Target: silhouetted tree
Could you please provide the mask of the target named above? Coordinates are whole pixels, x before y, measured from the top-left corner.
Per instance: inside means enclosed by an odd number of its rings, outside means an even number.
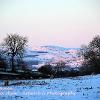
[[[83,64],[84,66],[86,62],[86,71],[88,68],[89,74],[91,71],[91,73],[95,72],[93,73],[100,73],[100,36],[98,35],[96,36],[95,36],[91,42],[90,42],[88,46],[83,46],[81,49],[81,53],[84,58],[84,64]]]
[[[8,34],[6,38],[5,37],[3,45],[5,48],[5,50],[9,57],[10,55],[11,59],[11,64],[12,72],[16,71],[15,70],[14,59],[17,57],[21,58],[23,56],[24,50],[25,47],[27,42],[27,38],[19,35],[17,34]]]

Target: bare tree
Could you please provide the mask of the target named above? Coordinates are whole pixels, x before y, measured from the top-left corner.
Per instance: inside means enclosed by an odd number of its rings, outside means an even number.
[[[26,45],[27,42],[27,38],[19,35],[17,34],[8,34],[6,38],[5,37],[3,45],[5,46],[5,50],[8,55],[10,56],[11,60],[11,64],[12,72],[14,72],[15,71],[14,60],[16,57],[22,57],[23,53],[24,53],[24,49]]]
[[[89,66],[89,70],[91,70],[93,72],[100,73],[100,66],[99,68],[100,64],[100,36],[98,35],[96,36],[92,39],[92,40],[87,46],[83,46],[81,49],[81,53],[84,58],[85,63],[84,61],[83,64],[84,66],[86,63],[86,66]]]

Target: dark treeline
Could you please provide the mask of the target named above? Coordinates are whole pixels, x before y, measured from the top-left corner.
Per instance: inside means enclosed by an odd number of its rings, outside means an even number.
[[[64,77],[69,77],[78,76],[79,74],[79,69],[77,68],[72,68],[69,66],[64,65],[64,63],[63,62],[59,62],[54,66],[49,64],[42,66],[38,69],[38,71],[49,76],[51,78]]]
[[[18,77],[16,76],[14,77],[13,75],[10,77],[24,78],[26,79],[35,78],[46,78],[63,77],[68,77],[84,75],[96,74],[100,73],[100,36],[95,36],[92,40],[88,45],[83,45],[80,49],[79,57],[80,56],[82,56],[84,60],[81,66],[80,67],[72,68],[70,66],[66,65],[66,62],[60,61],[62,62],[58,62],[54,65],[50,64],[46,64],[46,65],[40,67],[37,72],[32,71],[32,69],[29,69],[29,67],[23,59],[24,52],[27,42],[27,38],[19,35],[17,34],[8,34],[6,38],[4,40],[0,47],[0,72],[4,72],[9,73],[7,72],[14,73],[18,73],[19,75]],[[1,79],[3,76],[3,74],[1,74],[0,77]],[[6,75],[8,75],[7,73]]]

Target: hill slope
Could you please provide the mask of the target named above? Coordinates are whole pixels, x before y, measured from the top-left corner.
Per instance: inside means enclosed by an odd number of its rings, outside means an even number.
[[[34,65],[32,66],[39,64],[51,63],[55,63],[61,61],[67,62],[66,63],[66,64],[71,66],[72,67],[76,67],[80,65],[82,61],[82,59],[78,56],[79,48],[67,48],[56,46],[43,46],[36,48],[32,50],[27,49],[25,54],[24,59],[29,65]]]

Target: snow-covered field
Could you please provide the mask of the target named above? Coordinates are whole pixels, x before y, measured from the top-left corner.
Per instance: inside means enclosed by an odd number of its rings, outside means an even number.
[[[0,100],[100,100],[100,75],[88,75],[90,76],[85,76],[64,78],[49,79],[33,80],[14,80],[9,82],[10,86],[3,86],[3,82],[1,79],[0,84]]]

